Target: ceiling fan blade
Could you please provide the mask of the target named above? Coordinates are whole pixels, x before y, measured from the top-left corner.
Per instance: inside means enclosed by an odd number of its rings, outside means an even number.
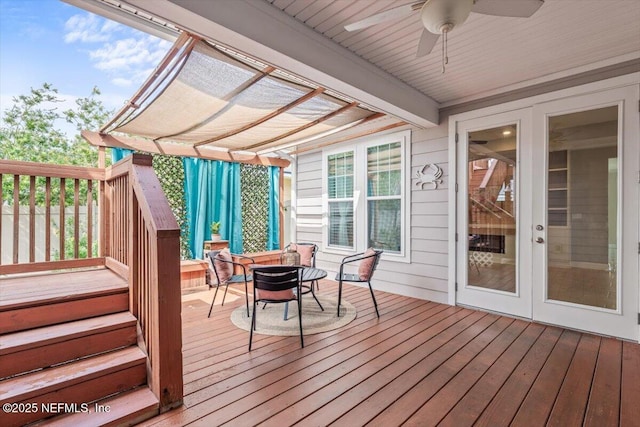
[[[489,15],[509,17],[530,17],[541,7],[545,0],[476,0],[472,8],[472,12]]]
[[[421,57],[429,54],[433,49],[440,36],[441,35],[431,33],[425,29],[422,32],[418,45],[417,54],[416,52],[416,57]]]
[[[347,25],[343,28],[349,32],[363,29],[384,22],[402,18],[408,16],[415,11],[420,9],[425,2],[421,1],[400,6],[375,14],[364,19]]]

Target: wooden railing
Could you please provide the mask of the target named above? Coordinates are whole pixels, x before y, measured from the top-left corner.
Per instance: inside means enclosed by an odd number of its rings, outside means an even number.
[[[2,206],[4,214],[0,226],[0,261],[0,275],[95,266],[106,266],[129,282],[130,294],[129,310],[138,320],[139,344],[148,356],[147,370],[149,387],[159,399],[161,412],[182,404],[183,397],[179,228],[151,165],[151,157],[135,154],[106,169],[67,166],[0,160],[0,200],[8,200],[7,206]],[[11,256],[2,253],[6,247]],[[87,219],[81,222],[81,212]]]
[[[183,395],[182,360],[180,268],[179,245],[180,230],[151,165],[151,157],[135,154],[108,169],[105,185],[105,204],[108,208],[111,233],[106,238],[105,252],[107,265],[128,279],[130,286],[130,311],[138,320],[140,342],[148,356],[148,377],[149,387],[159,399],[161,411],[165,411],[181,404]]]
[[[98,201],[97,184],[105,179],[104,169],[70,166],[66,166],[4,160],[0,160],[0,202],[2,213],[0,223],[0,274],[9,274],[104,265],[104,259],[97,245],[95,226],[100,222],[95,209]]]

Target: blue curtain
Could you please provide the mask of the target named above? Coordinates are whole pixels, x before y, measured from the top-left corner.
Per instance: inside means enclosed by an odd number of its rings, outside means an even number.
[[[114,164],[119,161],[133,153],[133,150],[121,148],[112,148],[111,150],[112,164]]]
[[[221,221],[220,234],[224,240],[229,240],[230,249],[232,253],[243,253],[241,205],[240,180],[240,164],[191,158],[183,158],[185,177],[184,187],[186,202],[189,232],[189,240],[188,245],[194,258],[203,258],[203,242],[210,239],[210,224],[215,221]]]
[[[279,207],[280,175],[280,167],[270,166],[269,169],[269,185],[268,208],[268,231],[267,250],[275,250],[280,249],[279,235],[280,233],[280,226],[279,221],[280,217],[279,213],[280,205]]]

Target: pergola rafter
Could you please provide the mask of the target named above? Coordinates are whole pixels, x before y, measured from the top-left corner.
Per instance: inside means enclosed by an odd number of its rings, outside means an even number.
[[[383,113],[373,111],[352,100],[259,61],[253,60],[231,50],[214,45],[184,32],[158,67],[131,99],[102,130],[100,134],[86,133],[85,138],[95,145],[128,148],[144,152],[180,155],[259,164],[273,164],[268,156],[260,156],[255,153],[273,153],[279,150],[288,150],[296,145],[382,117]],[[142,138],[114,136],[113,131]]]

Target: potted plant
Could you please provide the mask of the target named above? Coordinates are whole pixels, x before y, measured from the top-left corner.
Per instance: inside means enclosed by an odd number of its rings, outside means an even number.
[[[211,233],[211,240],[213,241],[217,241],[221,240],[221,235],[220,237],[219,231],[221,223],[218,221],[216,221],[211,223],[210,227]]]

